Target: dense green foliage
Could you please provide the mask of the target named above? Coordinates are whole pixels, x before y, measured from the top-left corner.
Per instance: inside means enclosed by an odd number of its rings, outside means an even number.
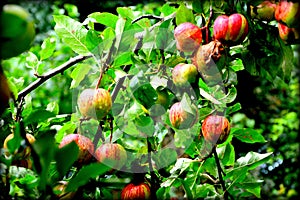
[[[57,197],[57,185],[67,182],[67,192],[78,191],[72,196],[81,199],[119,199],[123,187],[134,180],[149,182],[153,199],[168,199],[173,198],[200,199],[205,198],[224,199],[295,199],[299,196],[298,167],[299,148],[298,139],[300,106],[299,95],[299,44],[286,44],[278,37],[277,21],[267,22],[251,18],[249,11],[250,4],[254,5],[262,1],[207,1],[156,2],[143,5],[120,1],[119,4],[108,3],[101,5],[97,2],[89,11],[79,11],[84,7],[74,1],[67,4],[61,2],[23,3],[22,5],[31,12],[36,23],[37,36],[30,50],[10,59],[1,60],[1,66],[8,80],[15,99],[0,117],[0,137],[1,145],[7,135],[13,132],[16,137],[9,147],[10,152],[24,147],[21,141],[25,133],[32,133],[37,139],[33,145],[25,144],[32,147],[31,159],[34,166],[30,169],[14,166],[14,156],[5,156],[5,150],[1,151],[0,186],[0,199],[7,199],[13,197],[28,199]],[[203,45],[212,40],[212,25],[218,14],[239,12],[247,18],[249,25],[249,34],[242,43],[225,48],[223,58],[215,66],[218,71],[218,78],[208,81],[201,77],[194,83],[184,88],[177,87],[172,84],[172,70],[178,63],[192,63],[192,53],[184,53],[177,50],[173,33],[176,26],[184,22],[191,22],[200,27],[207,27],[207,38],[203,36]],[[91,163],[81,166],[75,165],[78,148],[73,143],[63,148],[58,147],[63,137],[72,133],[79,133],[90,138],[98,148],[103,143],[118,143],[124,147],[127,153],[127,163],[119,170],[111,170],[105,165],[94,158]],[[113,101],[112,111],[101,120],[84,118],[78,110],[77,97],[85,88],[104,88],[111,93]],[[231,124],[231,131],[227,140],[215,148],[204,140],[200,130],[204,118],[214,112],[220,113],[228,118]],[[191,128],[179,130],[173,127],[169,119],[169,107],[180,100],[188,113],[198,115],[197,121]],[[166,98],[161,105],[157,103],[162,90]],[[38,87],[34,88],[29,86],[36,83]]]

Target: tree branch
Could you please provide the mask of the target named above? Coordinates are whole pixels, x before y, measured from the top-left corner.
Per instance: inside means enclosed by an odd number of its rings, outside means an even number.
[[[39,76],[39,78],[26,87],[26,88],[19,92],[17,101],[19,101],[23,98],[28,94],[34,90],[45,82],[49,79],[58,74],[63,72],[67,69],[76,64],[82,61],[91,57],[92,57],[91,55],[87,56],[84,56],[80,55],[70,59],[66,62],[59,66],[54,69],[51,70],[43,75]]]
[[[212,149],[214,155],[217,167],[218,174],[221,185],[224,192],[224,199],[227,200],[228,200],[229,193],[228,192],[226,188],[225,182],[224,182],[222,174],[222,169],[220,163],[220,159],[219,161],[218,155],[216,151],[216,147],[214,147],[213,150]]]

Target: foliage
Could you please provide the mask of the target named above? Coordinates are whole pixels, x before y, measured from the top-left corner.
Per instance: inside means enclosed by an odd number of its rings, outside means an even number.
[[[299,174],[294,153],[299,151],[299,146],[296,142],[298,129],[299,102],[296,98],[299,86],[294,74],[293,52],[292,45],[286,44],[279,38],[276,21],[268,22],[252,19],[248,11],[251,1],[210,1],[167,2],[154,9],[146,6],[117,7],[115,13],[107,12],[93,12],[80,21],[76,6],[71,4],[64,5],[69,14],[60,14],[63,9],[53,5],[52,27],[43,33],[44,28],[40,25],[40,32],[30,50],[16,57],[1,61],[1,65],[8,80],[15,99],[1,116],[0,122],[1,142],[9,134],[13,132],[15,136],[14,144],[9,147],[10,152],[22,147],[21,142],[25,133],[30,133],[36,137],[36,142],[32,144],[25,143],[32,148],[31,159],[34,166],[30,169],[13,166],[14,157],[5,155],[5,150],[1,151],[1,199],[12,197],[45,199],[57,197],[56,186],[63,181],[67,182],[64,195],[71,194],[80,199],[119,199],[123,187],[134,180],[147,182],[150,186],[152,199],[184,198],[191,199],[211,198],[217,199],[264,198],[267,194],[267,174],[272,174],[272,170],[286,162],[292,165],[288,170],[295,170],[294,174]],[[172,70],[178,63],[192,63],[192,53],[184,53],[177,50],[173,33],[176,26],[184,22],[192,22],[207,32],[202,44],[208,44],[212,39],[212,24],[220,13],[230,14],[238,11],[247,18],[249,25],[249,34],[242,43],[231,46],[224,46],[223,60],[213,65],[218,71],[217,78],[209,81],[202,77],[198,77],[197,82],[183,88],[172,85]],[[63,148],[58,147],[63,137],[72,133],[80,133],[92,139],[96,147],[106,143],[117,143],[123,146],[128,154],[126,164],[119,170],[112,170],[94,158],[91,163],[80,166],[75,165],[78,148],[73,142]],[[99,120],[82,117],[76,102],[80,92],[87,88],[103,88],[111,92],[113,103],[112,108],[108,115]],[[202,136],[201,129],[203,119],[214,112],[228,117],[232,127],[228,139],[222,144],[217,145],[206,142]],[[254,78],[259,79],[259,86],[254,89],[257,101],[266,102],[258,116],[254,121],[245,114],[243,109],[249,105],[239,102],[238,95],[249,88],[239,86],[239,72],[247,72]],[[197,122],[187,129],[177,129],[172,126],[169,119],[169,109],[176,101],[180,101],[187,113],[194,114],[194,104],[197,108]],[[270,195],[292,198],[297,196],[298,185],[289,172],[282,169],[271,183],[277,185]],[[157,101],[161,89],[167,92],[167,104],[161,106]],[[272,84],[281,96],[268,95]],[[286,172],[290,174],[282,182],[280,175]],[[241,150],[238,145],[250,146],[247,150]],[[283,187],[287,191],[279,193]]]

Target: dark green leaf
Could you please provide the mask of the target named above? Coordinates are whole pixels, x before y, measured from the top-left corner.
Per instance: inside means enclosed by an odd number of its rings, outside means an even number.
[[[258,132],[255,130],[251,128],[241,128],[243,129],[238,129],[232,133],[234,137],[235,137],[241,141],[243,142],[250,143],[262,143],[266,142],[266,141],[262,135]]]
[[[81,186],[85,185],[90,179],[93,179],[105,173],[111,169],[108,166],[101,163],[92,163],[92,164],[82,167],[75,177],[72,178],[69,182],[67,186],[66,191],[71,192],[69,191],[74,191]]]
[[[35,123],[44,122],[48,120],[50,118],[55,117],[55,114],[46,110],[40,109],[38,110],[36,110],[29,114],[29,116],[28,116],[24,119],[24,123],[26,124],[30,124]]]
[[[77,160],[79,152],[79,149],[77,145],[73,140],[72,142],[57,150],[55,154],[55,158],[56,162],[57,170],[59,173],[62,178],[67,172],[76,160]]]
[[[159,169],[166,167],[176,162],[177,158],[177,152],[173,149],[169,148],[165,148],[158,151],[159,152],[154,153],[152,157],[156,164]]]

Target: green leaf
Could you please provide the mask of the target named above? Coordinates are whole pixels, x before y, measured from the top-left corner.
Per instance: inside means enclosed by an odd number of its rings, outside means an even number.
[[[217,150],[219,158],[222,162],[224,166],[233,166],[235,161],[235,153],[234,146],[232,144],[228,143],[227,144],[227,145],[217,148]]]
[[[24,123],[28,125],[29,124],[43,122],[47,121],[50,118],[55,117],[55,114],[46,110],[40,109],[36,110],[35,110],[31,113],[24,119]]]
[[[41,51],[39,52],[40,58],[40,60],[44,60],[51,57],[53,54],[56,47],[56,39],[53,37],[50,37],[46,38],[43,42],[41,46]]]
[[[93,52],[93,53],[98,51],[98,48],[102,41],[103,41],[98,32],[94,30],[88,30],[86,37],[86,45],[88,49],[92,52]]]
[[[133,95],[140,104],[141,104],[147,109],[151,108],[155,103],[158,97],[156,90],[154,89],[150,83],[145,80],[141,79],[140,79],[136,76],[135,76],[131,79],[130,83],[130,87],[133,92]]]
[[[55,157],[57,169],[57,170],[62,178],[68,171],[75,161],[77,160],[79,152],[79,149],[77,145],[73,140],[72,142],[59,149],[55,152]]]
[[[57,34],[62,40],[65,44],[66,44],[75,52],[82,55],[88,55],[91,53],[90,52],[86,45],[86,36],[88,31],[85,28],[81,23],[67,16],[63,15],[54,15],[53,17],[56,24],[54,28]]]
[[[39,187],[42,191],[46,189],[46,185],[49,179],[48,175],[50,167],[51,161],[53,160],[55,153],[56,148],[55,147],[55,141],[52,135],[46,134],[38,138],[32,145],[35,152],[37,153],[39,160],[34,160],[35,162],[39,162],[41,169],[37,170],[40,178]],[[35,163],[35,167],[39,165]]]
[[[176,24],[178,25],[185,22],[190,22],[194,24],[195,24],[195,20],[192,10],[187,8],[182,2],[181,4],[177,10],[176,15]]]
[[[175,7],[171,7],[170,4],[167,3],[165,4],[161,7],[161,13],[165,14],[163,15],[166,16],[167,16],[175,12],[176,12],[176,8]]]
[[[164,148],[152,154],[152,157],[156,164],[158,169],[160,169],[168,166],[176,162],[177,158],[177,154],[176,150],[169,148]]]
[[[258,198],[261,198],[261,186],[263,181],[259,180],[256,182],[242,182],[237,185],[237,187],[242,188],[249,192],[253,194]]]
[[[266,141],[262,135],[257,131],[251,128],[241,128],[243,129],[238,129],[232,133],[234,137],[235,137],[241,141],[247,143],[265,143]]]
[[[72,71],[71,75],[70,75],[73,80],[72,80],[71,84],[70,89],[78,87],[81,82],[85,77],[88,73],[91,68],[91,65],[87,64],[82,64],[78,63],[76,68]]]
[[[240,59],[237,59],[233,60],[233,61],[229,63],[229,65],[231,68],[232,69],[236,72],[237,71],[239,71],[244,70],[244,66],[242,60]]]
[[[242,157],[237,160],[235,166],[234,166],[235,168],[248,167],[249,170],[255,169],[258,166],[266,162],[270,158],[273,153],[267,153],[261,154],[254,152],[250,151],[252,152],[248,152],[245,157]]]
[[[230,106],[226,108],[226,114],[229,115],[240,110],[241,108],[241,104],[240,103],[236,103],[232,106]]]
[[[281,39],[279,38],[278,40],[280,41],[281,53],[282,62],[281,63],[282,73],[283,71],[282,77],[285,82],[288,83],[290,82],[292,69],[294,68],[293,61],[293,56],[294,58],[293,51],[291,45],[285,45]]]
[[[76,124],[71,121],[68,122],[64,124],[64,125],[60,127],[55,136],[55,139],[57,143],[60,143],[65,134],[69,134],[74,132],[76,129]]]
[[[70,180],[67,186],[66,191],[69,192],[74,191],[79,187],[85,185],[89,180],[97,177],[104,174],[112,168],[109,167],[101,163],[92,163],[92,164],[82,167],[75,177]]]
[[[113,66],[116,67],[124,66],[127,65],[132,64],[131,55],[133,53],[129,52],[125,52],[117,56],[114,60]]]
[[[96,20],[96,22],[112,28],[115,29],[116,27],[117,22],[118,20],[118,16],[115,15],[111,13],[105,12],[96,12],[94,13],[90,13],[92,14],[88,15],[88,18],[92,18]]]

